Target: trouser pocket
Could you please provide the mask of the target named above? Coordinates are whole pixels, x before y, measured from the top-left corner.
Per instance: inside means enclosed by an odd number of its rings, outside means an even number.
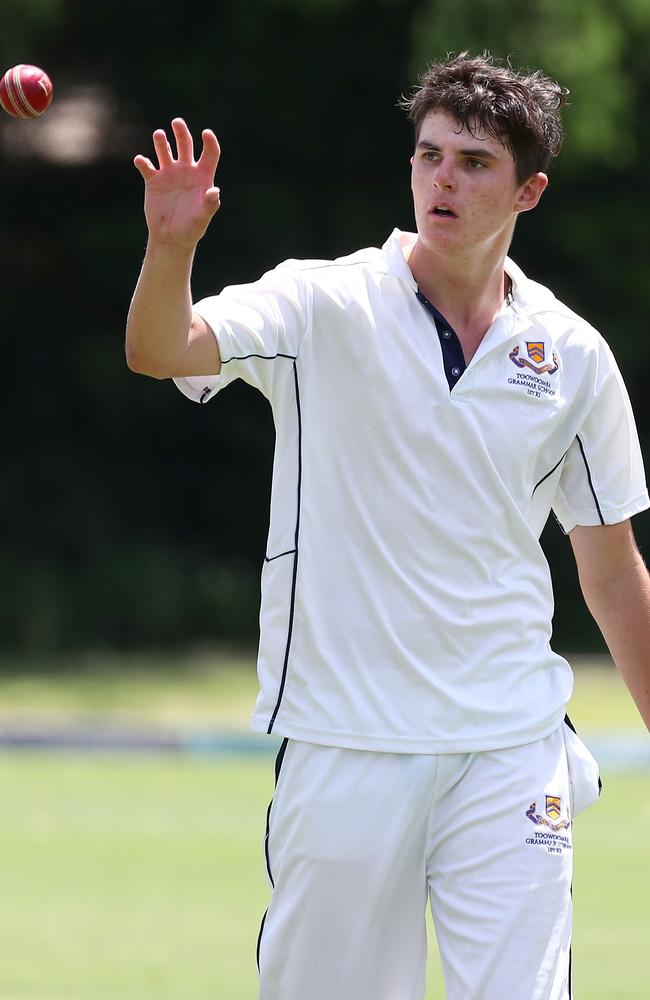
[[[568,769],[574,817],[598,800],[602,785],[597,761],[566,719],[562,727],[567,759]]]

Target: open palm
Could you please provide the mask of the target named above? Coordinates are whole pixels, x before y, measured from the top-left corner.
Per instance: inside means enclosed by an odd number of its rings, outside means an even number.
[[[214,178],[220,155],[220,148],[215,135],[210,129],[202,132],[203,147],[199,160],[195,162],[192,136],[185,122],[178,118],[173,120],[172,126],[177,148],[177,158],[174,158],[165,130],[156,130],[153,135],[153,142],[158,162],[158,168],[146,157],[138,154],[133,162],[145,181],[145,215],[151,239],[159,243],[186,248],[193,248],[204,234],[220,203],[219,189],[214,186]]]

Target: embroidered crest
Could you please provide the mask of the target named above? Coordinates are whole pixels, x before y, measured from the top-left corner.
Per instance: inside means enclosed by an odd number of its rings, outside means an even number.
[[[544,816],[536,812],[536,802],[532,802],[526,811],[527,818],[535,825],[525,840],[526,846],[542,849],[548,854],[561,856],[566,852],[572,851],[571,824],[571,818],[567,808],[565,815],[566,819],[562,819],[562,800],[561,796],[545,794]]]
[[[509,356],[514,365],[521,369],[527,367],[538,375],[548,374],[551,375],[558,371],[559,365],[559,360],[557,354],[553,352],[552,357],[552,361],[541,364],[545,356],[545,351],[544,344],[540,342],[526,342],[529,357],[520,357],[520,348],[518,344],[510,351]],[[538,365],[532,362],[538,360]]]
[[[544,342],[526,342],[528,357],[537,364],[543,363],[545,359],[545,347]]]
[[[556,822],[560,817],[561,813],[561,797],[557,796],[545,795],[546,803],[545,811],[547,816]]]
[[[553,831],[558,831],[567,829],[572,825],[569,818],[555,823],[551,819],[536,813],[536,803],[533,801],[526,812],[526,816],[535,824],[540,826],[544,826]],[[546,812],[549,817],[552,817],[558,820],[561,814],[561,801],[560,797],[550,796],[546,795]]]

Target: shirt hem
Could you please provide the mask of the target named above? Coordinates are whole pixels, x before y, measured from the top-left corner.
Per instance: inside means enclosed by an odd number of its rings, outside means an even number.
[[[492,733],[470,738],[457,738],[421,736],[408,737],[385,734],[378,735],[350,733],[315,728],[279,719],[274,722],[272,735],[303,742],[346,749],[392,753],[443,755],[493,751],[532,743],[545,738],[558,729],[563,721],[567,709],[564,704],[549,720],[525,731],[520,730],[497,734]],[[268,718],[254,715],[250,725],[253,731],[268,733],[269,723]]]
[[[647,492],[623,506],[612,508],[603,507],[600,512],[594,508],[581,508],[573,510],[567,505],[565,509],[559,512],[553,507],[553,512],[564,533],[568,534],[577,526],[589,526],[610,525],[622,522],[650,508],[650,499]]]

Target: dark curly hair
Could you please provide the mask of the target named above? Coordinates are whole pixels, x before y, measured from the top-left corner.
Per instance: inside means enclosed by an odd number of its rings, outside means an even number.
[[[417,140],[424,119],[431,111],[440,110],[449,114],[472,134],[482,130],[502,143],[513,155],[518,183],[522,183],[535,173],[548,170],[551,160],[559,153],[564,136],[560,113],[569,91],[538,71],[525,74],[514,71],[509,63],[498,66],[489,51],[472,58],[467,51],[443,61],[432,63],[419,79],[418,85],[410,97],[402,97],[399,103],[407,112],[414,125]]]

